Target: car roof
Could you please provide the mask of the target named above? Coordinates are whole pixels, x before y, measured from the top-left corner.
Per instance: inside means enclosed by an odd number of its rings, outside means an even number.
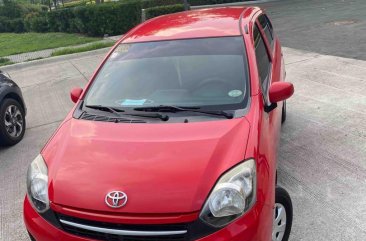
[[[259,8],[247,7],[222,7],[220,8],[213,8],[188,11],[161,16],[150,20],[143,23],[132,30],[123,38],[122,43],[155,41],[164,40],[196,38],[209,37],[234,36],[241,36],[240,23],[241,18],[248,19],[253,13],[254,10]],[[252,10],[249,14],[246,13],[248,9]]]

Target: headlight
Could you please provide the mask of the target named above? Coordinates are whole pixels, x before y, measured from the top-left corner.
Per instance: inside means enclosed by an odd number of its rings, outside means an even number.
[[[28,196],[33,206],[37,211],[41,213],[46,211],[49,209],[48,186],[48,169],[41,155],[38,155],[30,165],[28,169],[27,176],[27,188]]]
[[[226,225],[242,215],[250,209],[256,201],[256,161],[252,159],[244,162],[236,166],[221,177],[208,198],[200,215],[201,220],[215,227],[221,227]]]

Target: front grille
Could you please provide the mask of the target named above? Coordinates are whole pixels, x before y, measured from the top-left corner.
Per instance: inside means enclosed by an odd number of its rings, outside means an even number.
[[[101,222],[82,219],[72,217],[60,214],[57,214],[61,224],[62,229],[67,232],[74,235],[93,239],[97,240],[110,241],[189,241],[188,233],[181,234],[157,235],[148,235],[140,236],[140,234],[145,232],[171,232],[188,231],[188,224],[175,224],[153,225],[141,225],[119,224]],[[120,231],[124,231],[140,233],[137,235],[123,235],[110,233],[106,233],[105,230]],[[87,230],[91,227],[96,230]]]
[[[64,226],[64,230],[69,233],[77,236],[89,238],[96,240],[115,241],[187,241],[187,239],[183,236],[129,236],[124,236],[109,234],[107,234],[96,232],[86,230],[69,226],[63,225]]]

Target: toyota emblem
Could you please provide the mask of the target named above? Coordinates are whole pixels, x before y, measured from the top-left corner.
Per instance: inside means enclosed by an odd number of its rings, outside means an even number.
[[[127,201],[127,196],[124,192],[118,191],[112,191],[107,194],[105,198],[105,202],[109,207],[114,208],[120,208],[126,205]]]

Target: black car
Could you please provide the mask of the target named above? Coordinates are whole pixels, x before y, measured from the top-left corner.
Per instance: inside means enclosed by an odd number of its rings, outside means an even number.
[[[0,71],[0,145],[7,146],[14,145],[21,141],[24,135],[26,126],[26,122],[25,118],[26,112],[26,108],[21,91],[17,84],[11,80],[10,76],[4,72]]]

